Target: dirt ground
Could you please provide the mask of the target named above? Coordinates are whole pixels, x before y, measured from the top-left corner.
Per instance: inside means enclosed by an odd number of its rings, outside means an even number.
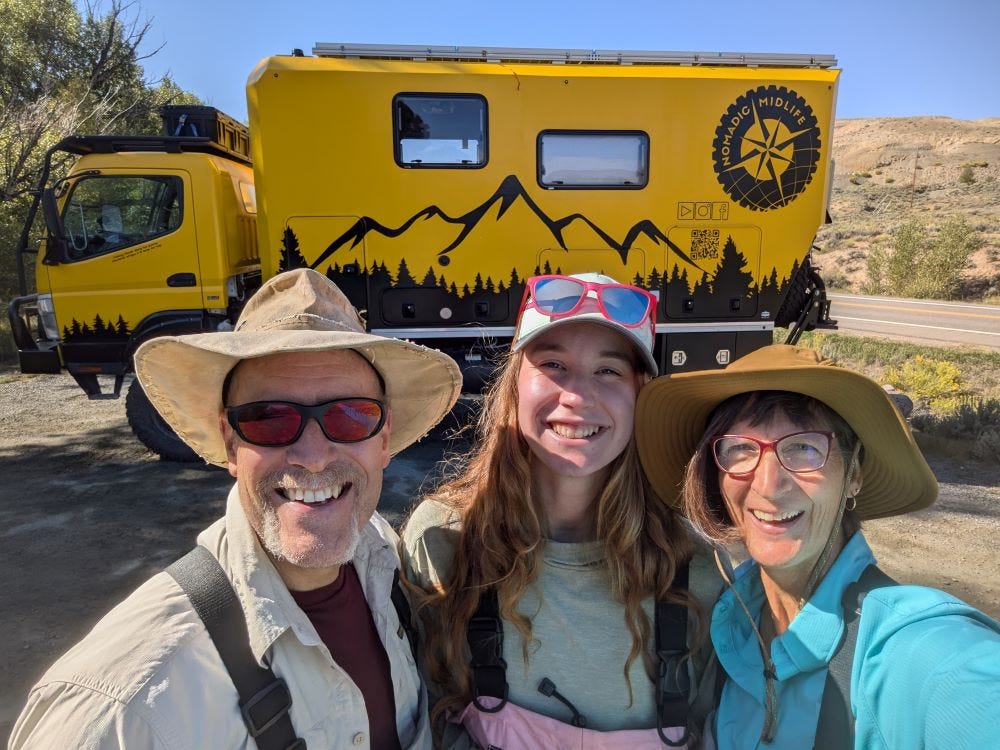
[[[148,577],[166,566],[194,544],[197,533],[221,515],[230,478],[221,468],[161,462],[133,439],[124,417],[124,401],[87,401],[69,376],[22,376],[9,369],[0,371],[0,533],[2,597],[0,628],[6,646],[0,654],[0,746],[5,746],[8,734],[31,686],[51,662],[88,631],[104,613]],[[1000,466],[962,464],[931,454],[929,461],[941,483],[941,498],[932,509],[910,516],[867,523],[865,529],[885,570],[898,579],[942,588],[1000,618]],[[381,510],[393,523],[400,523],[423,481],[431,481],[455,421],[394,459],[387,474]]]

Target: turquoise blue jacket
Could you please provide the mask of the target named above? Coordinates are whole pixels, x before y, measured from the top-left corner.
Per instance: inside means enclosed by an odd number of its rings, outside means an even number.
[[[856,722],[855,748],[917,749],[922,748],[1000,748],[1000,623],[942,591],[919,586],[892,586],[872,591],[863,602],[852,674],[851,703]],[[807,750],[813,746],[827,667],[844,630],[841,599],[845,590],[875,558],[861,532],[853,535],[814,594],[783,634],[772,641],[771,652],[777,676],[778,717],[775,738],[769,745],[759,741],[764,719],[765,682],[759,644],[732,589],[725,591],[712,612],[711,638],[727,676],[714,726],[718,748],[755,748]],[[750,561],[738,567],[734,584],[753,616],[758,619],[765,599],[757,565]]]

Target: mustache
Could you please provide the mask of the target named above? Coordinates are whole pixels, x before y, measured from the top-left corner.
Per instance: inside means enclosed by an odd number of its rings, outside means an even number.
[[[284,468],[266,475],[257,482],[257,490],[264,491],[278,488],[284,490],[292,489],[309,490],[316,490],[333,485],[353,484],[358,487],[363,481],[363,476],[357,469],[346,464],[333,464],[318,472],[288,468]]]

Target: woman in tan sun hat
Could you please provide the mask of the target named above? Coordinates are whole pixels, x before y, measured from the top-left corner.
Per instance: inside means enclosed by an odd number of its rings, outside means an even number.
[[[903,419],[884,390],[866,376],[838,367],[810,349],[775,344],[738,359],[725,370],[684,373],[650,382],[637,402],[636,437],[641,462],[655,491],[667,503],[684,510],[700,533],[719,546],[742,543],[750,559],[729,575],[730,587],[712,611],[711,638],[727,677],[716,715],[707,728],[720,748],[971,748],[1000,746],[996,719],[1000,696],[1000,623],[947,594],[927,587],[898,585],[875,567],[875,559],[860,529],[860,521],[922,510],[934,502],[938,485]]]
[[[655,500],[643,478],[632,437],[635,401],[641,385],[657,372],[652,352],[655,299],[649,292],[594,273],[569,277],[553,274],[529,278],[511,353],[484,401],[478,444],[458,473],[418,505],[403,531],[403,559],[407,577],[427,593],[422,610],[427,628],[425,660],[430,679],[438,688],[437,715],[445,747],[501,747],[507,750],[580,747],[636,749],[690,746],[714,698],[713,685],[702,679],[707,613],[723,585],[708,552],[696,553],[679,513]]]

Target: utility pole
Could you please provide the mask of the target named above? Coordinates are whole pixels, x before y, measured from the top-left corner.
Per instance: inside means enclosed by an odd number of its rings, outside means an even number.
[[[919,149],[916,149],[914,156],[914,165],[911,183],[910,211],[912,211],[915,197],[915,186],[917,175],[919,153]]]

